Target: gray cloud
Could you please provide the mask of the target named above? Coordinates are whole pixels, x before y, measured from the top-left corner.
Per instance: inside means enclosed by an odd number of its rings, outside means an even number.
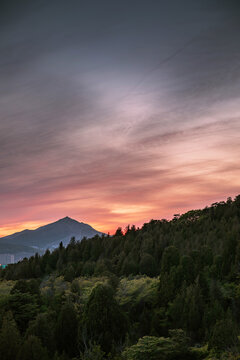
[[[123,202],[154,201],[151,191],[159,186],[162,192],[177,184],[201,183],[204,190],[206,181],[194,175],[194,169],[204,165],[198,158],[198,152],[205,140],[214,138],[212,146],[216,151],[216,158],[212,153],[209,159],[204,158],[206,169],[214,164],[212,171],[233,173],[237,155],[233,154],[233,163],[214,166],[219,160],[221,148],[224,144],[225,158],[232,151],[239,151],[237,137],[233,138],[233,134],[239,134],[239,115],[237,105],[239,99],[240,83],[239,3],[235,1],[158,1],[150,0],[114,1],[110,0],[70,1],[59,0],[34,2],[30,1],[1,2],[0,15],[0,94],[0,195],[7,205],[12,197],[19,202],[19,208],[24,204],[55,201],[48,198],[53,194],[76,188],[76,201],[97,188],[107,199],[116,202],[121,198]],[[174,148],[185,154],[186,158],[174,158]],[[190,160],[188,153],[192,143],[196,147]],[[220,109],[226,105],[229,114]],[[69,195],[70,200],[75,200],[75,196]],[[185,170],[193,173],[184,175]],[[68,199],[58,199],[64,203]],[[160,191],[155,197],[159,198]],[[41,194],[47,198],[40,198]]]

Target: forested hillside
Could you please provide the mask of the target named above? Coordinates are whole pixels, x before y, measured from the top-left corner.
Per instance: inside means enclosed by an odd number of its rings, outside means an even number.
[[[218,358],[239,359],[240,308],[240,195],[233,200],[230,198],[225,202],[216,203],[202,210],[193,210],[181,215],[175,215],[171,221],[163,220],[152,220],[140,229],[131,226],[123,231],[119,227],[114,236],[97,236],[77,242],[73,238],[65,249],[62,243],[51,253],[47,250],[43,256],[36,255],[17,264],[10,265],[1,272],[0,297],[1,326],[0,347],[1,359],[99,359],[125,359],[129,360],[162,359],[210,359]]]

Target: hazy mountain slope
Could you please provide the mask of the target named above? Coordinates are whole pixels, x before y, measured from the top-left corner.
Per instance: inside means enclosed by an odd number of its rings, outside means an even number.
[[[39,249],[40,250],[44,250],[48,248],[52,249],[58,246],[61,241],[66,245],[73,236],[78,240],[80,240],[84,237],[92,237],[97,234],[101,235],[102,234],[94,229],[89,225],[75,220],[68,217],[66,217],[53,223],[48,224],[39,228],[35,230],[26,230],[4,237],[0,238],[0,253],[9,252],[9,253],[22,252],[35,252]]]

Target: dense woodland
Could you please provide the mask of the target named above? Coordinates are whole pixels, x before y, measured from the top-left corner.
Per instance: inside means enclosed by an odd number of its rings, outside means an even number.
[[[44,360],[87,359],[91,360],[112,359],[140,360],[197,359],[239,359],[240,311],[240,195],[233,200],[230,198],[200,210],[193,210],[181,215],[176,214],[172,220],[153,220],[137,229],[133,226],[117,230],[114,236],[98,236],[78,242],[73,238],[66,248],[60,243],[59,247],[51,253],[47,250],[43,256],[37,255],[1,270],[0,295],[0,360],[20,359],[25,360]],[[87,295],[83,286],[84,281],[92,284]],[[61,284],[56,292],[55,283]],[[1,292],[7,286],[9,291]]]

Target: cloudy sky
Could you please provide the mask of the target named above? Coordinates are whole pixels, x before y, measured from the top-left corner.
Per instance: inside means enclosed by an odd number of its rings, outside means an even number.
[[[150,219],[171,218],[173,214],[204,206],[240,194],[240,1],[231,0],[71,0],[7,1],[2,0],[0,8],[0,236],[25,228],[32,228],[68,216],[90,224],[99,230],[113,232],[117,227],[132,224],[140,225]]]

